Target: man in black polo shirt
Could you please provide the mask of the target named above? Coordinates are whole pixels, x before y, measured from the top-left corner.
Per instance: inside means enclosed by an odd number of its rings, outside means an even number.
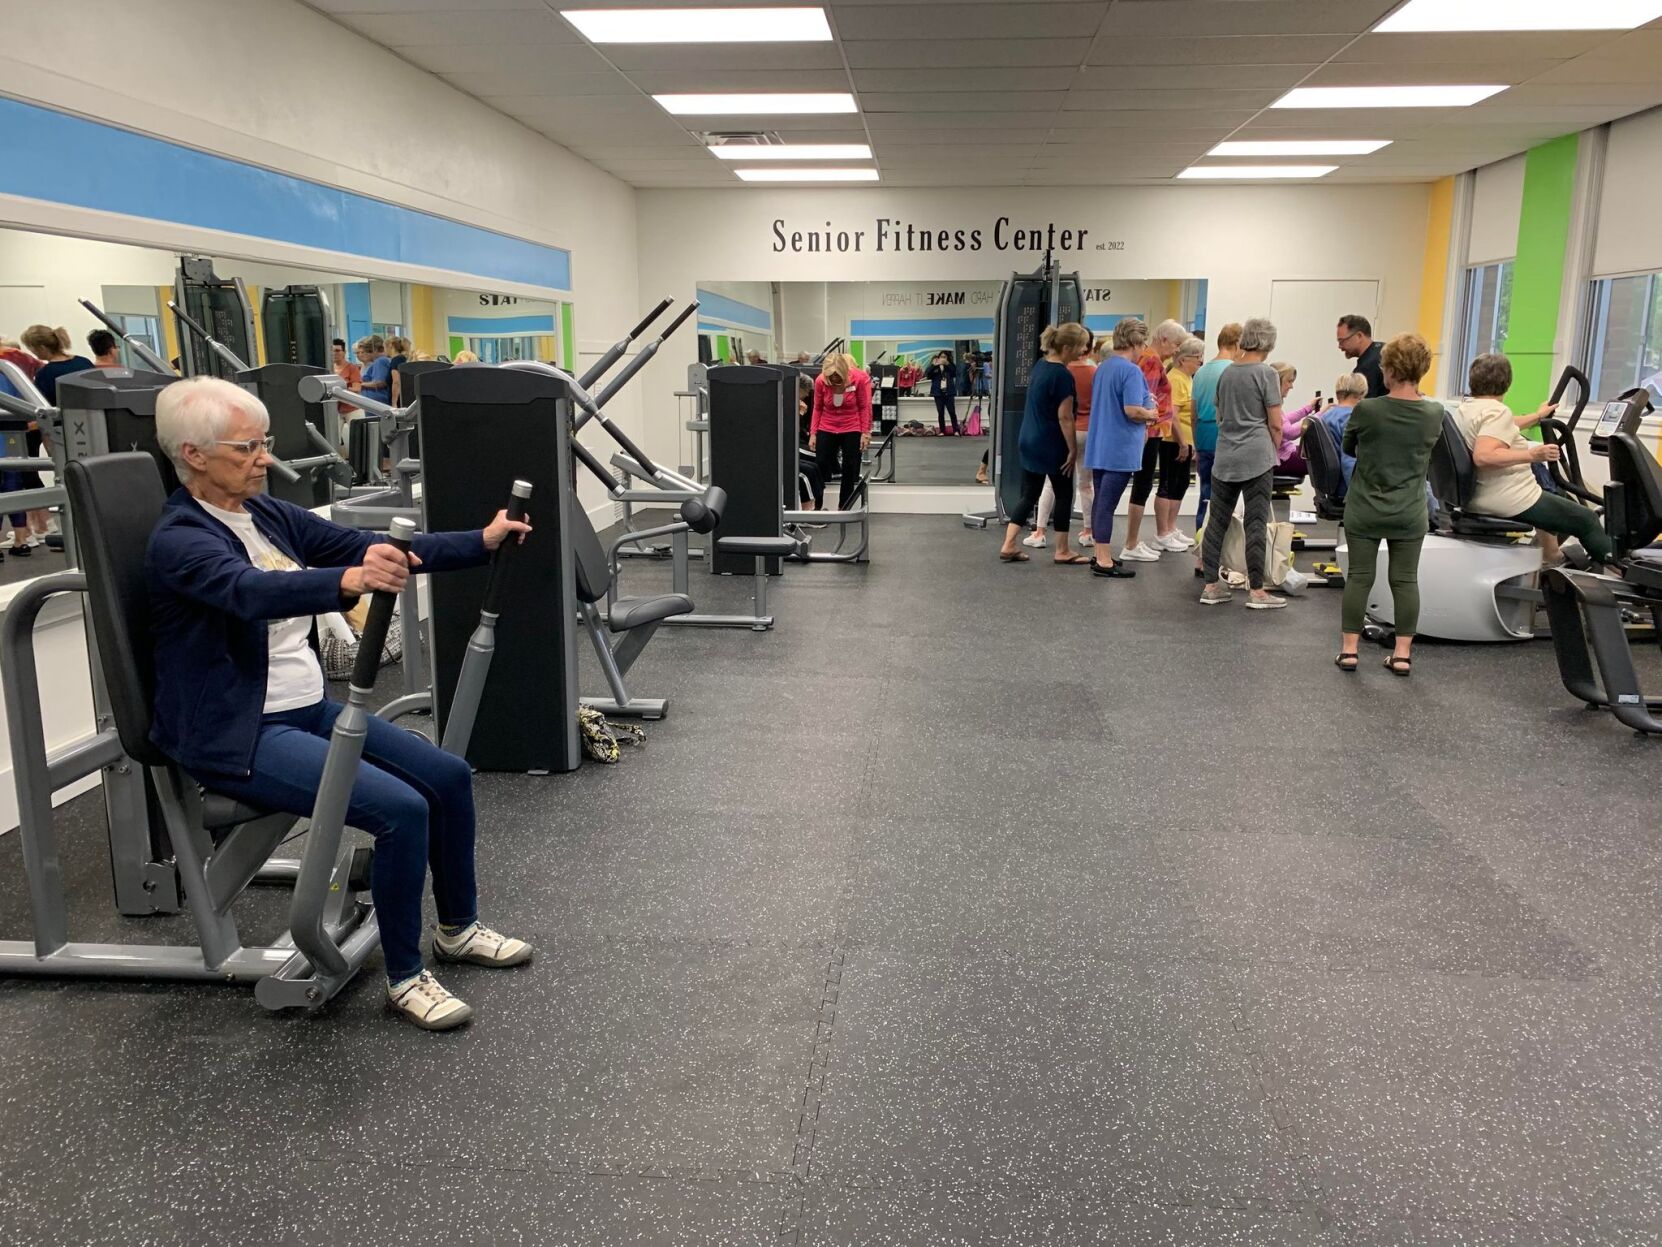
[[[1382,350],[1381,345],[1373,341],[1371,323],[1365,316],[1350,314],[1340,318],[1337,327],[1337,344],[1346,357],[1355,361],[1353,371],[1362,375],[1368,382],[1368,397],[1384,396],[1389,392],[1384,380],[1380,361]]]

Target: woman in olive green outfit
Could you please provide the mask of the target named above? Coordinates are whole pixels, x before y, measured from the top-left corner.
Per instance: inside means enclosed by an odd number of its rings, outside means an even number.
[[[1342,450],[1357,459],[1345,504],[1344,526],[1349,547],[1349,564],[1343,596],[1342,645],[1336,665],[1350,673],[1358,667],[1357,647],[1377,569],[1379,541],[1389,543],[1389,582],[1395,607],[1395,651],[1384,665],[1399,677],[1411,673],[1411,649],[1419,616],[1418,563],[1429,524],[1425,483],[1431,454],[1443,428],[1444,406],[1420,395],[1417,384],[1430,368],[1431,355],[1424,339],[1405,333],[1391,340],[1382,351],[1381,364],[1388,389],[1387,396],[1365,399],[1356,406],[1345,428]]]

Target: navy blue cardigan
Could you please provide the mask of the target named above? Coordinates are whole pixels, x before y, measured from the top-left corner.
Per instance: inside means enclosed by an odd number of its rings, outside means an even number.
[[[267,621],[348,609],[355,600],[341,593],[342,569],[360,564],[368,546],[381,539],[378,535],[334,524],[295,504],[261,495],[245,503],[260,532],[301,567],[300,571],[270,572],[254,568],[240,539],[181,488],[173,493],[150,539],[145,561],[155,655],[156,689],[150,738],[158,748],[189,770],[242,776],[249,774],[266,695],[269,651]],[[488,558],[481,529],[470,532],[417,535],[412,546],[424,573],[482,565]]]

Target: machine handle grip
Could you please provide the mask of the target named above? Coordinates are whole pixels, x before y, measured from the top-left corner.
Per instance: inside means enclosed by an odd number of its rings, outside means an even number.
[[[646,315],[641,320],[628,334],[628,339],[632,341],[638,338],[675,300],[671,297],[665,297],[659,304]]]
[[[506,580],[506,570],[513,550],[519,545],[518,534],[510,534],[493,553],[482,610],[493,615],[500,613],[500,600]],[[509,519],[523,521],[532,491],[532,483],[517,479],[513,484],[506,512]]]
[[[367,691],[373,687],[398,594],[386,591],[376,591],[372,596],[366,622],[352,670],[351,683],[355,689]],[[415,532],[415,522],[403,517],[395,517],[390,524],[387,542],[405,556],[409,553]]]
[[[293,483],[300,480],[300,475],[283,460],[271,454],[268,471],[288,483]]]
[[[1568,365],[1564,369],[1548,401],[1555,406],[1559,403],[1572,380],[1576,382],[1578,387],[1578,399],[1573,413],[1567,417],[1559,416],[1565,426],[1566,433],[1573,432],[1592,394],[1592,387],[1585,373],[1573,365]]]

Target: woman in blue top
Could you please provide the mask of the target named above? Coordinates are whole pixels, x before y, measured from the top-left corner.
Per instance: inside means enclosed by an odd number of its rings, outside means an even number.
[[[1130,317],[1114,326],[1113,352],[1097,369],[1092,384],[1091,417],[1085,450],[1085,465],[1092,471],[1095,493],[1091,523],[1096,552],[1091,574],[1106,578],[1132,578],[1136,572],[1114,561],[1111,551],[1113,519],[1121,497],[1142,465],[1147,437],[1146,426],[1159,420],[1155,399],[1148,391],[1147,378],[1136,361],[1149,333],[1145,323]]]
[[[1354,406],[1368,396],[1368,379],[1360,373],[1350,373],[1340,377],[1336,385],[1333,402],[1321,413],[1320,420],[1329,430],[1336,446],[1340,447],[1340,460],[1345,490],[1348,491],[1356,461],[1355,456],[1343,452],[1344,432]]]
[[[362,367],[360,392],[366,397],[390,404],[392,365],[390,358],[385,355],[385,340],[379,335],[370,335],[358,340],[354,348]]]
[[[1075,383],[1068,365],[1085,353],[1091,334],[1080,324],[1071,322],[1045,328],[1040,342],[1045,356],[1034,365],[1029,380],[1019,442],[1023,494],[1010,517],[1000,556],[1004,562],[1025,562],[1030,560],[1018,543],[1040,500],[1047,478],[1056,496],[1053,521],[1057,536],[1055,563],[1081,566],[1091,560],[1071,549],[1068,538],[1073,500],[1073,471],[1078,453],[1074,417]]]

